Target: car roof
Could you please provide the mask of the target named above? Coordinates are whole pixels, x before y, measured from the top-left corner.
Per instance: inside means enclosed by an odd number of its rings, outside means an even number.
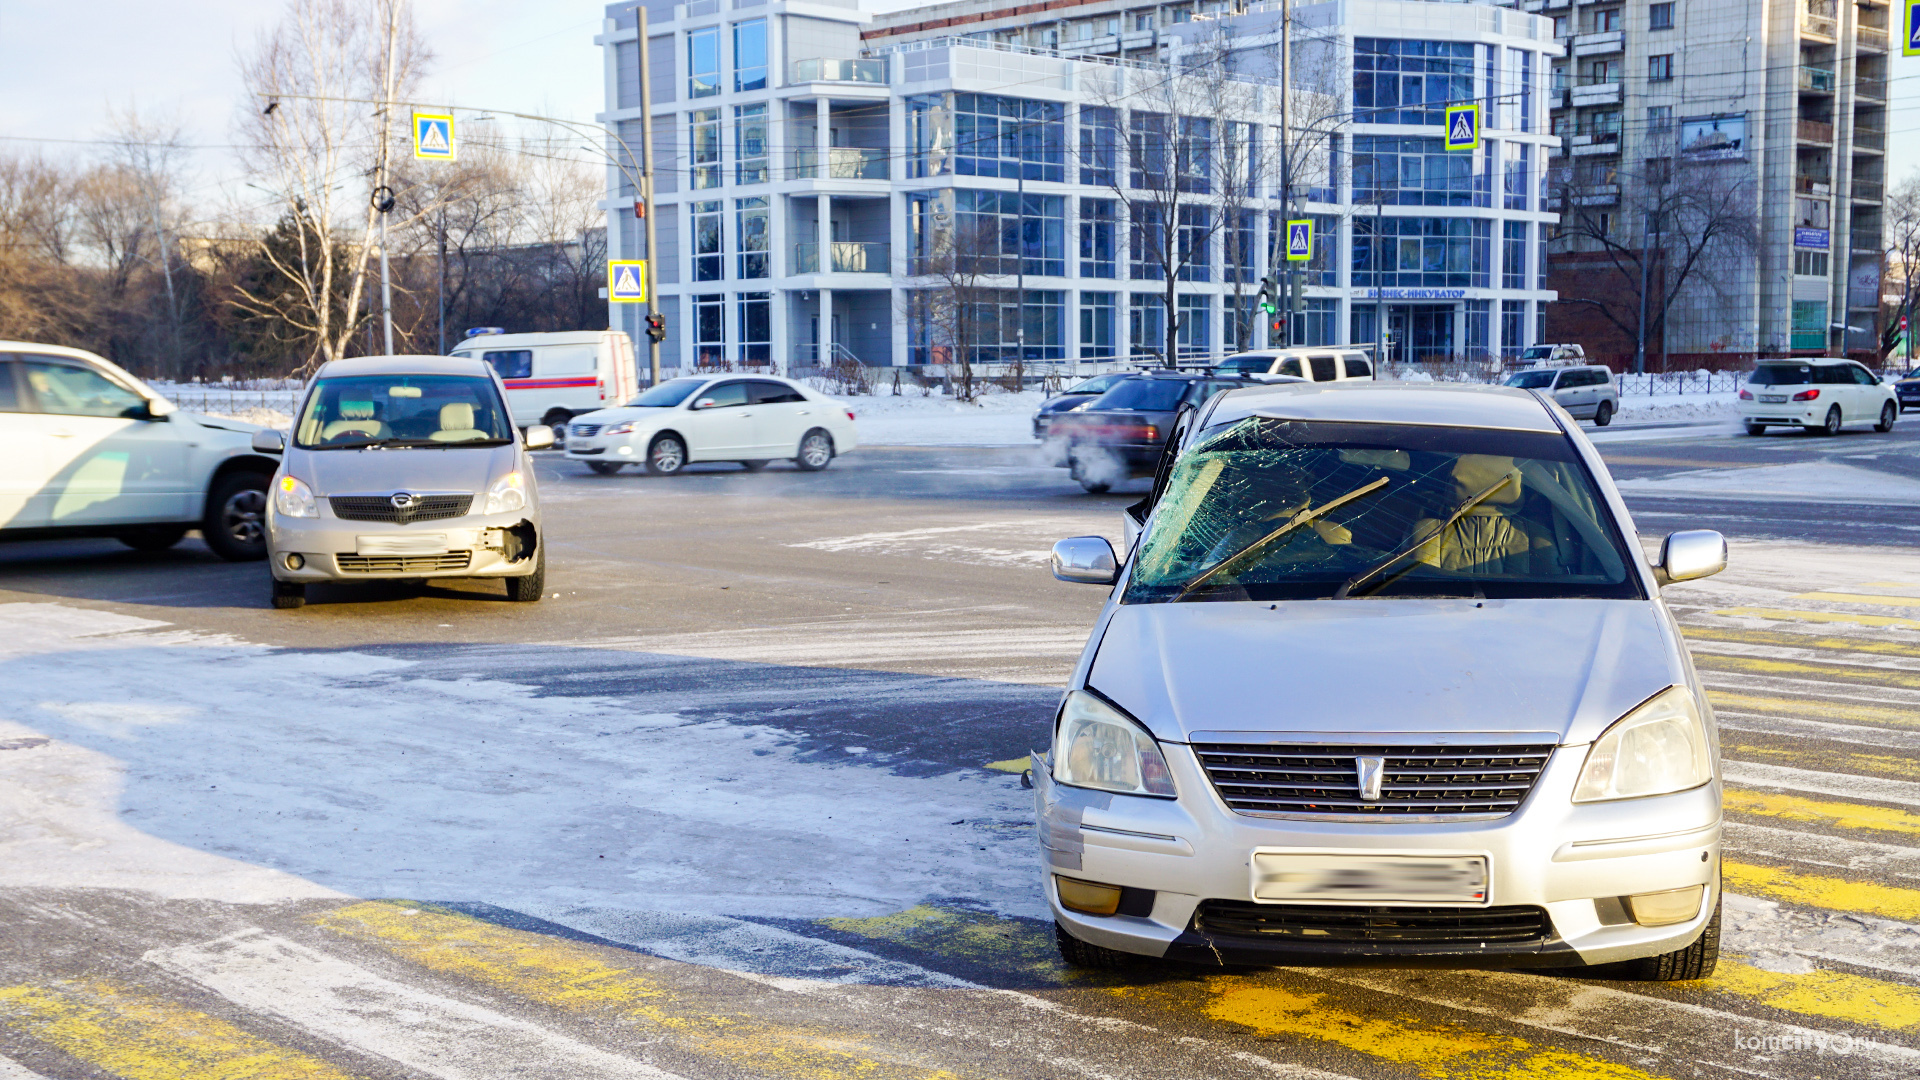
[[[553,345],[597,344],[609,331],[594,331],[533,332],[512,334],[482,334],[463,339],[455,348],[527,347]]]
[[[399,355],[395,356],[365,356],[330,361],[322,365],[315,373],[315,378],[365,375],[436,374],[471,376],[490,374],[491,368],[481,360],[468,358],[422,355]]]
[[[1252,416],[1292,419],[1490,428],[1555,433],[1562,428],[1533,393],[1515,388],[1477,385],[1385,383],[1368,380],[1341,380],[1329,382],[1295,382],[1259,384],[1229,391],[1218,398],[1208,425],[1233,422]]]
[[[1802,357],[1800,358],[1778,358],[1762,359],[1756,362],[1756,366],[1789,366],[1812,365],[1847,364],[1856,362],[1847,358],[1823,357]]]
[[[1204,379],[1216,379],[1238,381],[1248,381],[1242,376],[1233,373],[1219,374],[1203,372],[1170,371],[1158,369],[1134,374],[1131,378],[1144,378],[1174,381],[1190,381]]]

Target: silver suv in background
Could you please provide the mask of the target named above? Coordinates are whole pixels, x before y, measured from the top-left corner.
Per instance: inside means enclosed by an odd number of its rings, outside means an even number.
[[[1504,381],[1505,386],[1541,391],[1577,419],[1591,419],[1596,426],[1606,427],[1619,409],[1619,392],[1611,370],[1601,365],[1539,366],[1515,372]]]

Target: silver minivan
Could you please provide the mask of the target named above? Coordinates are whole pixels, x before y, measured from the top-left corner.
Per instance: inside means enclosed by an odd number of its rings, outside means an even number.
[[[523,439],[515,428],[497,372],[478,359],[419,356],[378,356],[333,361],[322,365],[305,389],[289,442],[277,431],[256,433],[255,449],[283,453],[282,465],[272,480],[267,511],[267,536],[273,607],[300,607],[308,584],[452,578],[500,578],[511,600],[536,601],[542,596],[546,560],[536,484],[527,451],[553,445],[552,429],[533,424]]]
[[[1079,966],[1110,966],[1134,954],[1206,963],[1594,967],[1599,975],[1668,980],[1705,977],[1718,955],[1722,802],[1713,714],[1659,589],[1723,569],[1727,550],[1718,532],[1675,532],[1653,564],[1641,552],[1628,512],[1590,441],[1539,393],[1506,388],[1358,381],[1266,385],[1220,394],[1176,430],[1150,495],[1131,510],[1124,553],[1099,536],[1064,539],[1052,552],[1056,578],[1112,586],[1056,717],[1053,740],[1032,767],[1045,886],[1063,956]]]
[[[1591,419],[1597,427],[1607,426],[1618,411],[1620,397],[1617,384],[1610,369],[1602,365],[1554,366],[1542,365],[1517,371],[1507,377],[1504,384],[1511,387],[1540,391],[1577,419]]]

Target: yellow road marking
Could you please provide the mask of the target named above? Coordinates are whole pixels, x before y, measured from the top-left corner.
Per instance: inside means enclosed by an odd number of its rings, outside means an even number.
[[[1767,793],[1727,788],[1723,790],[1723,808],[1730,812],[1777,818],[1782,820],[1847,829],[1885,832],[1907,837],[1920,836],[1920,815],[1904,810],[1867,805],[1817,800],[1796,795]]]
[[[1359,1013],[1340,1008],[1325,994],[1295,992],[1225,976],[1209,979],[1205,1013],[1214,1020],[1239,1025],[1266,1036],[1280,1036],[1331,1043],[1411,1070],[1416,1075],[1435,1079],[1466,1078],[1484,1080],[1646,1080],[1655,1074],[1581,1053],[1539,1046],[1514,1036],[1481,1031],[1465,1025],[1402,1014]]]
[[[1727,888],[1735,892],[1828,909],[1878,915],[1901,920],[1920,918],[1920,890],[1849,880],[1828,875],[1804,873],[1790,869],[1723,860],[1723,875]],[[1920,1007],[1920,988],[1915,988],[1915,1004]],[[1914,1017],[1920,1021],[1920,1011]]]
[[[983,767],[987,769],[1017,774],[1023,773],[1031,767],[1030,755],[1002,761],[989,762]]]
[[[1693,656],[1695,666],[1712,670],[1764,675],[1811,676],[1872,685],[1920,688],[1920,673],[1812,662],[1781,660],[1712,653],[1700,653]]]
[[[1773,758],[1797,763],[1801,767],[1827,772],[1851,772],[1920,781],[1920,762],[1910,757],[1858,753],[1792,750],[1778,747],[1747,745],[1723,746],[1726,751],[1742,757]]]
[[[809,1031],[776,1025],[737,1012],[713,1012],[652,977],[607,963],[603,951],[588,945],[510,929],[424,904],[382,901],[361,903],[313,916],[314,925],[375,945],[422,967],[471,980],[506,993],[571,1012],[614,1014],[651,1023],[688,1051],[727,1062],[737,1071],[781,1077],[826,1080],[854,1076],[869,1080],[952,1080],[956,1073],[873,1051],[857,1035]]]
[[[1920,711],[1881,706],[1851,704],[1739,694],[1710,690],[1707,697],[1716,708],[1816,719],[1835,722],[1920,729]]]
[[[1844,651],[1912,657],[1920,657],[1920,646],[1888,641],[1755,630],[1742,630],[1712,627],[1685,626],[1682,631],[1687,640],[1716,641],[1770,645],[1796,648]]]
[[[1910,629],[1920,629],[1920,620],[1895,616],[1873,615],[1842,612],[1827,612],[1755,607],[1738,607],[1714,611],[1714,615],[1754,617],[1782,621],[1800,621],[1820,623],[1850,623],[1865,626]]]
[[[1766,971],[1735,960],[1721,958],[1708,987],[1761,1001],[1765,1005],[1796,1013],[1846,1021],[1888,1030],[1906,1031],[1920,1027],[1920,988],[1833,971],[1818,971],[1802,974],[1785,974]]]
[[[96,981],[42,986],[0,986],[0,1022],[124,1080],[345,1080],[350,1076],[316,1057],[261,1039],[225,1021],[121,985]]]
[[[955,957],[1003,971],[1016,970],[1047,982],[1070,981],[1071,975],[1060,961],[1051,935],[1034,924],[981,912],[922,904],[890,915],[862,919],[832,918],[819,920],[822,925],[846,933],[905,946],[946,957]]]
[[[1833,592],[1811,592],[1797,595],[1793,599],[1846,603],[1875,604],[1898,607],[1913,607],[1920,608],[1920,597],[1895,595],[1845,593]]]

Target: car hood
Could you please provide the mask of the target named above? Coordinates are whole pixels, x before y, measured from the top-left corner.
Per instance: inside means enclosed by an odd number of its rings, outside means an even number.
[[[1405,600],[1218,602],[1121,605],[1106,626],[1087,683],[1130,712],[1164,741],[1193,741],[1193,732],[1410,732],[1553,732],[1564,744],[1589,742],[1613,721],[1666,686],[1688,683],[1686,666],[1666,619],[1650,600]]]
[[[512,468],[517,448],[511,445],[462,449],[424,449],[292,451],[286,465],[289,473],[307,482],[316,496],[365,493],[412,492],[486,492],[493,481]]]
[[[256,431],[267,430],[267,426],[227,417],[221,417],[204,414],[183,412],[177,414],[189,420],[194,424],[202,428],[250,435]]]

